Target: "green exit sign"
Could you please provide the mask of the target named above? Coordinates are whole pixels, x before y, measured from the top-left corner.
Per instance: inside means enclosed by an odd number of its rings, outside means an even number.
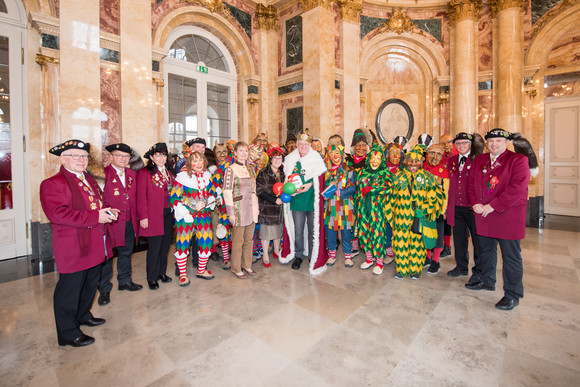
[[[204,73],[208,73],[208,67],[203,66],[199,65],[197,65],[196,68],[198,72]]]

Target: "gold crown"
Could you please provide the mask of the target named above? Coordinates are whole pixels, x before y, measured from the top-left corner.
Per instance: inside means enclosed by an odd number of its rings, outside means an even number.
[[[313,140],[313,138],[308,129],[304,129],[302,132],[298,133],[297,138],[297,140],[305,141],[311,143]]]

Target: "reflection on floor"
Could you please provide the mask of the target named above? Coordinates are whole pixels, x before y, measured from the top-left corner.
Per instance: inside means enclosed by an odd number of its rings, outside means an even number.
[[[49,273],[0,284],[0,378],[2,385],[76,386],[80,384],[181,386],[194,385],[290,385],[295,386],[422,385],[576,385],[580,379],[580,234],[566,231],[530,229],[523,243],[525,299],[511,312],[498,311],[492,306],[503,296],[500,271],[495,292],[466,290],[463,285],[466,278],[448,278],[445,273],[454,266],[453,258],[442,259],[442,271],[435,275],[424,274],[419,281],[393,279],[393,267],[387,267],[380,277],[369,271],[344,268],[341,253],[336,264],[320,276],[310,277],[304,264],[298,272],[274,262],[270,269],[254,263],[258,277],[240,281],[213,262],[209,263],[217,278],[209,282],[194,278],[190,287],[180,288],[175,281],[153,292],[146,288],[136,293],[113,291],[111,304],[102,307],[95,304],[93,314],[108,319],[104,326],[82,329],[97,339],[96,343],[84,348],[58,347],[56,340],[52,307],[52,294],[57,274]],[[145,285],[145,252],[133,255],[134,281]]]

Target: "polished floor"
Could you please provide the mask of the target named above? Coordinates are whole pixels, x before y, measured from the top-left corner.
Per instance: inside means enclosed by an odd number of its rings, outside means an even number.
[[[194,278],[190,287],[180,288],[175,281],[155,291],[144,289],[136,293],[112,291],[110,305],[93,307],[93,315],[108,319],[104,326],[82,329],[97,340],[94,345],[82,348],[57,346],[52,307],[52,293],[57,277],[55,272],[0,283],[0,385],[71,386],[87,385],[120,386],[374,386],[382,385],[409,386],[427,385],[504,386],[532,385],[551,386],[579,385],[580,374],[580,234],[567,231],[529,228],[522,244],[525,296],[518,307],[510,312],[496,310],[493,305],[503,296],[500,271],[496,291],[469,291],[463,287],[466,278],[449,278],[444,274],[455,265],[452,257],[442,260],[442,270],[436,275],[423,274],[420,280],[394,280],[391,266],[380,276],[356,268],[348,269],[342,265],[342,254],[335,265],[320,276],[311,277],[304,264],[299,272],[275,262],[270,270],[254,263],[258,277],[240,281],[211,261],[210,268],[217,276],[212,282]],[[145,284],[144,251],[133,257],[134,281]],[[359,265],[363,258],[359,255],[355,261]]]

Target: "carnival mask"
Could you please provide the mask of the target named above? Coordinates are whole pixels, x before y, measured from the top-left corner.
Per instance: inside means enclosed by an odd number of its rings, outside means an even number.
[[[257,163],[260,158],[261,158],[263,151],[263,146],[260,144],[254,144],[250,147],[249,154],[249,160],[254,163]]]
[[[427,159],[428,163],[432,166],[436,166],[439,165],[443,157],[443,150],[435,149],[431,149],[435,147],[436,146],[433,146],[428,150],[427,155]]]
[[[409,170],[413,173],[415,173],[420,169],[421,169],[423,162],[422,157],[421,159],[417,159],[409,158],[407,161],[407,166]]]
[[[259,159],[257,160],[256,165],[258,171],[266,167],[269,161],[269,157],[266,152],[262,152]]]
[[[318,140],[313,140],[311,144],[312,149],[316,151],[317,152],[322,155],[323,148],[322,143]]]
[[[229,153],[227,146],[223,143],[216,143],[213,150],[218,165],[224,162],[226,159]]]
[[[443,149],[445,153],[451,153],[453,148],[453,138],[451,135],[445,134],[440,137],[440,142],[442,146],[443,144]]]
[[[369,164],[372,170],[376,170],[380,166],[382,157],[381,153],[377,151],[373,151],[371,155],[369,160]]]
[[[400,163],[401,159],[401,151],[398,147],[394,146],[389,150],[389,162],[394,165],[398,165]]]
[[[331,162],[334,166],[342,164],[342,161],[343,157],[342,153],[339,149],[335,149],[330,152],[329,157]]]

